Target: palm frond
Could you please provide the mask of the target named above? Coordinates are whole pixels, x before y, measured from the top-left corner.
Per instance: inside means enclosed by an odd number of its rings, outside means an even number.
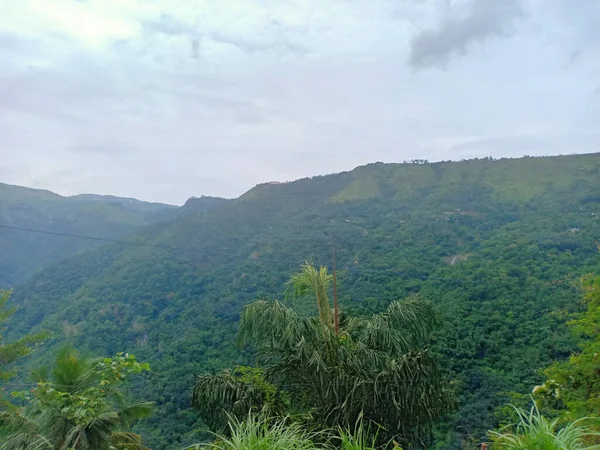
[[[244,308],[240,320],[238,339],[238,343],[241,345],[252,343],[258,347],[291,347],[301,339],[302,335],[300,327],[301,322],[299,317],[292,309],[287,307],[277,300],[271,301],[260,300],[249,304]]]
[[[147,402],[127,403],[119,402],[118,405],[119,409],[117,413],[119,417],[120,425],[128,428],[132,426],[137,420],[146,418],[152,415],[155,409],[155,402]]]
[[[48,449],[53,448],[50,441],[46,437],[42,435],[39,423],[33,417],[29,415],[22,409],[0,413],[0,424],[9,431],[9,435],[5,440],[0,448],[1,450],[33,449]]]
[[[311,293],[315,295],[316,304],[318,309],[320,320],[329,327],[333,327],[333,317],[328,296],[329,287],[333,279],[333,275],[329,274],[327,268],[322,266],[318,270],[312,265],[307,262],[301,266],[301,271],[291,277],[291,278],[286,284],[286,296],[289,298],[298,298]]]
[[[116,432],[111,435],[111,442],[114,448],[121,450],[150,450],[149,448],[143,445],[142,440],[140,435],[134,433],[126,432]]]
[[[118,413],[114,411],[110,411],[101,414],[88,421],[83,422],[70,427],[69,431],[65,434],[64,442],[61,448],[66,450],[72,448],[102,448],[103,445],[111,441],[112,432],[120,425],[120,419]]]
[[[71,393],[79,392],[99,382],[98,373],[93,369],[97,359],[82,358],[76,350],[68,346],[59,350],[55,363],[52,369],[52,376],[54,383],[60,390]]]
[[[381,349],[396,354],[400,354],[423,345],[434,328],[440,325],[440,317],[431,303],[414,298],[409,300],[392,302],[384,312],[374,315],[370,320],[356,320],[349,323],[350,332],[360,330],[359,339],[369,347]]]
[[[7,437],[0,447],[1,450],[20,450],[24,449],[31,450],[45,450],[54,449],[54,447],[50,441],[44,436],[37,434],[31,435],[22,431],[22,433],[14,433]]]
[[[192,404],[197,408],[204,419],[212,429],[219,429],[224,426],[228,414],[234,417],[240,417],[250,411],[257,411],[274,416],[281,415],[285,409],[285,405],[276,387],[266,381],[261,373],[254,368],[249,377],[246,368],[238,368],[233,371],[225,370],[215,375],[203,375],[198,377],[192,393]]]

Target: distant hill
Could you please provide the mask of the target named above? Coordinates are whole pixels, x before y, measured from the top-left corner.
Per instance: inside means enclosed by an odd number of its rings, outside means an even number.
[[[109,195],[87,194],[79,194],[73,196],[67,197],[71,200],[84,202],[82,203],[93,202],[106,204],[132,211],[137,211],[145,214],[150,217],[154,214],[161,213],[165,211],[172,211],[176,208],[176,206],[159,203],[142,201],[134,198],[126,198]]]
[[[458,449],[469,434],[483,440],[485,431],[498,425],[497,408],[508,402],[507,390],[528,393],[539,380],[538,370],[555,360],[567,357],[574,348],[571,336],[564,328],[565,314],[579,306],[579,294],[568,281],[583,273],[600,270],[600,154],[572,156],[409,164],[369,164],[348,172],[278,184],[260,184],[236,200],[191,199],[174,220],[143,227],[130,239],[162,247],[108,245],[69,258],[43,271],[15,290],[14,301],[19,307],[15,322],[20,332],[45,326],[56,333],[46,352],[67,341],[101,356],[128,349],[151,364],[154,372],[137,388],[142,398],[158,401],[158,412],[141,428],[153,448],[180,448],[196,439],[193,429],[202,428],[188,402],[195,374],[249,361],[233,342],[242,305],[261,296],[282,297],[283,283],[306,260],[330,266],[333,245],[336,249],[341,309],[356,314],[369,314],[385,307],[390,301],[416,294],[435,303],[446,321],[432,344],[459,395],[458,413],[439,426],[436,448]],[[313,306],[300,302],[294,306],[306,313]]]
[[[28,188],[0,183],[0,225],[59,233],[85,235],[111,239],[125,236],[148,224],[169,219],[178,208],[174,206],[111,196],[83,195],[64,197],[49,191]],[[0,288],[13,286],[46,265],[77,252],[98,246],[100,241],[96,241],[23,231],[0,227]]]

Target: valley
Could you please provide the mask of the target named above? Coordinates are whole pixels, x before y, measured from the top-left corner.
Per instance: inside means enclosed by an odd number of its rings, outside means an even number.
[[[566,327],[567,315],[580,309],[580,296],[574,281],[587,273],[600,273],[600,154],[492,160],[488,158],[453,162],[392,164],[374,163],[347,172],[276,184],[261,184],[234,200],[206,197],[192,198],[181,208],[101,197],[60,197],[50,193],[0,185],[0,224],[126,241],[130,243],[104,242],[0,229],[0,285],[14,288],[11,304],[18,308],[5,335],[47,329],[53,336],[18,369],[23,378],[26,368],[48,360],[66,342],[92,355],[110,355],[127,350],[153,368],[130,384],[136,397],[157,402],[156,413],[136,426],[149,447],[160,449],[179,449],[198,441],[206,429],[191,403],[191,391],[197,376],[253,361],[249,350],[235,345],[239,317],[245,305],[259,298],[280,299],[306,317],[316,312],[312,301],[284,299],[285,283],[305,261],[332,269],[335,250],[341,313],[362,317],[382,312],[391,302],[416,296],[436,306],[443,324],[433,335],[430,348],[457,395],[457,409],[435,426],[435,448],[460,449],[469,438],[480,441],[506,418],[503,408],[519,394],[525,396],[544,379],[540,371],[555,361],[565,360],[578,344]]]

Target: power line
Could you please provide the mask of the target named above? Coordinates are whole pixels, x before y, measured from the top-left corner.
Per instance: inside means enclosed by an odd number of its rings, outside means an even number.
[[[158,245],[139,242],[129,241],[85,235],[56,232],[45,230],[27,228],[8,225],[0,223],[0,228],[57,236],[63,237],[67,237],[122,244],[134,246],[138,246],[168,250],[174,250],[189,253],[190,249],[179,247]],[[400,276],[415,276],[390,269],[364,269],[356,267],[348,267],[337,270],[346,272],[367,273]],[[258,258],[254,259],[250,258],[230,258],[229,261],[236,260],[247,262],[274,261],[295,266],[299,265],[297,261],[284,260],[280,258],[269,257],[264,259]],[[330,269],[332,269],[326,264],[320,264]],[[416,278],[423,278],[423,276],[419,276]],[[306,239],[312,242],[312,239]],[[225,252],[221,255],[227,255]]]
[[[197,260],[208,255],[198,254],[196,259],[189,253],[195,249],[173,246],[168,246],[139,242],[129,241],[85,235],[57,232],[13,226],[0,223],[0,228],[64,237],[68,237],[121,244],[133,246],[137,246],[182,252],[186,262],[200,262]],[[454,281],[463,282],[463,279],[454,277],[432,277],[427,274],[409,273],[396,270],[391,268],[379,269],[373,269],[358,267],[354,264],[349,264],[342,268],[337,268],[337,272],[344,272],[348,275],[354,273],[393,276],[414,279],[437,281]],[[238,257],[232,256],[227,252],[215,253],[216,256],[230,256],[224,263],[239,261],[247,263],[274,262],[287,265],[290,267],[296,267],[302,262],[307,260],[312,263],[326,268],[331,271],[334,268],[327,263],[320,263],[310,258],[299,258],[296,260],[285,259],[270,255],[264,257],[258,256],[256,258],[248,257]],[[314,243],[314,239],[304,239],[298,241],[308,241]],[[323,260],[324,256],[321,256],[319,259]]]
[[[114,239],[91,236],[81,235],[66,233],[55,232],[44,230],[32,229],[20,227],[12,226],[4,224],[0,224],[0,227],[3,228],[21,231],[31,232],[43,234],[59,236],[93,240],[100,241],[117,243],[131,245],[135,245],[155,248],[168,249],[172,250],[176,247],[172,247],[150,244],[137,242],[118,240]]]

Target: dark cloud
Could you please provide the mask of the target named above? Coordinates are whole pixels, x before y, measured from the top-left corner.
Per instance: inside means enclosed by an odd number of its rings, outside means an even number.
[[[471,46],[475,43],[484,41],[491,37],[501,35],[509,32],[515,20],[523,15],[523,9],[522,0],[470,0],[468,4],[459,6],[455,5],[451,6],[449,13],[437,28],[422,31],[413,38],[410,46],[409,63],[413,68],[418,69],[433,66],[444,66],[451,58],[466,54]]]
[[[200,39],[196,38],[191,40],[193,41],[191,42],[192,46],[192,58],[197,59],[199,59],[200,53]]]

